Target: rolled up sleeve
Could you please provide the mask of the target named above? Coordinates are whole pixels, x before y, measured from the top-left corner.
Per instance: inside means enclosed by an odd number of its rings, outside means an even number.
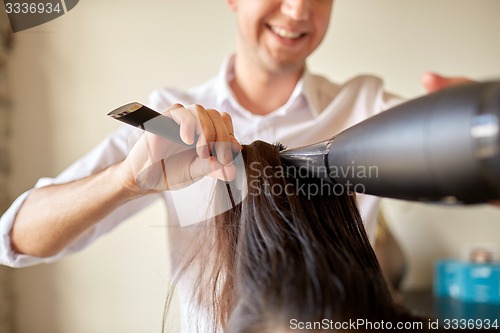
[[[89,176],[106,168],[111,165],[123,160],[128,153],[132,131],[128,128],[122,127],[102,141],[96,148],[70,166],[55,178],[41,178],[33,188],[20,195],[0,218],[0,264],[12,267],[23,267],[37,264],[54,262],[68,254],[78,251],[86,247],[97,238],[113,229],[123,221],[138,211],[147,206],[160,197],[159,195],[150,195],[131,201],[115,210],[105,218],[90,228],[68,247],[54,256],[41,258],[16,253],[12,248],[10,235],[16,216],[26,199],[34,189],[54,184],[66,183]]]

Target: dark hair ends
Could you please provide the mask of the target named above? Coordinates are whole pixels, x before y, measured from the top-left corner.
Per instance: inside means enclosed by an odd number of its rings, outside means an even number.
[[[197,277],[193,291],[193,303],[211,317],[214,331],[221,328],[227,333],[275,332],[280,328],[286,331],[292,318],[300,322],[321,321],[325,319],[337,322],[360,318],[368,320],[403,321],[407,320],[418,321],[395,298],[384,278],[366,233],[357,208],[354,194],[331,195],[322,191],[311,195],[300,190],[303,181],[323,188],[329,185],[315,179],[296,179],[283,174],[279,153],[283,146],[257,141],[243,147],[242,151],[248,183],[248,194],[241,204],[200,225],[196,245],[175,279],[174,285],[187,270],[194,269]],[[171,291],[167,300],[165,319],[172,296]],[[277,188],[287,191],[272,191]]]

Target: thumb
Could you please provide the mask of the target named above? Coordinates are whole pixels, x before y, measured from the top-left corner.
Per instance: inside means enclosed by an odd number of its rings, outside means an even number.
[[[233,180],[236,176],[236,168],[234,164],[223,165],[217,161],[217,159],[212,157],[207,159],[196,158],[190,165],[190,173],[192,180],[196,181],[206,176],[217,178],[225,181],[229,181]]]

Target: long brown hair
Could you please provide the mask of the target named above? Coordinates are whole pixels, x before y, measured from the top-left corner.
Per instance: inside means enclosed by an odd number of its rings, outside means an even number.
[[[311,322],[326,319],[338,322],[356,318],[398,321],[412,318],[404,308],[396,302],[383,276],[359,215],[354,195],[350,193],[331,195],[327,184],[311,178],[306,180],[289,177],[279,158],[280,146],[257,141],[243,148],[248,188],[248,195],[241,204],[207,222],[199,234],[198,246],[181,271],[181,275],[196,263],[197,280],[193,292],[194,302],[211,315],[214,328],[222,328],[229,333],[273,332],[288,327],[292,319],[301,322]]]

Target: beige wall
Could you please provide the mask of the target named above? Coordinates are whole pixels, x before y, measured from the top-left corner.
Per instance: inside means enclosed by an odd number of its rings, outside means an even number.
[[[13,173],[10,184],[13,193],[20,194],[42,176],[53,176],[92,147],[118,124],[106,118],[106,112],[128,101],[145,101],[152,88],[166,85],[185,88],[202,82],[217,73],[222,58],[233,49],[233,18],[223,1],[189,0],[82,0],[74,10],[53,22],[18,34],[10,75],[14,90]],[[362,71],[385,77],[388,89],[408,98],[424,93],[418,78],[424,70],[440,70],[446,74],[463,74],[477,79],[500,78],[500,46],[498,42],[500,2],[496,0],[337,0],[331,30],[324,45],[311,59],[310,67],[339,82]],[[165,253],[165,229],[151,226],[165,217],[160,204],[134,217],[114,232],[104,237],[85,251],[55,264],[17,270],[14,275],[18,329],[20,333],[59,332],[159,332],[167,281],[168,264]],[[420,287],[430,284],[433,257],[455,255],[464,243],[479,241],[500,241],[500,213],[489,208],[463,208],[453,209],[396,202],[386,202],[390,223],[409,258],[410,270],[405,282],[406,287]]]
[[[0,215],[6,210],[10,203],[10,199],[8,191],[8,186],[10,170],[10,157],[8,153],[9,145],[9,135],[11,127],[11,113],[9,99],[9,84],[6,74],[6,67],[10,53],[10,43],[12,35],[8,29],[3,29],[0,33]],[[12,289],[11,286],[12,269],[0,266],[0,332],[5,333],[13,333]],[[8,27],[8,19],[6,13],[0,13],[0,27]]]

